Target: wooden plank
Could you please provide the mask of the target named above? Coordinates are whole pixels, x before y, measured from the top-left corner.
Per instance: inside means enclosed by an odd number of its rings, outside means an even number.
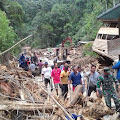
[[[7,110],[21,110],[28,111],[39,110],[43,110],[45,108],[47,110],[52,111],[54,106],[54,108],[56,108],[58,107],[48,104],[46,106],[43,104],[37,104],[36,102],[36,104],[24,102],[22,101],[0,101],[0,111]]]
[[[119,29],[117,28],[111,28],[105,27],[107,28],[101,27],[98,32],[98,34],[102,34],[115,35],[119,35]]]
[[[101,19],[100,21],[104,22],[105,23],[115,23],[116,22],[117,24],[118,20],[119,19]]]
[[[93,41],[79,41],[78,44],[84,44],[93,43]]]
[[[97,49],[94,49],[93,47],[93,51],[97,53],[103,55],[101,56],[105,56],[111,59],[112,60],[114,60],[114,57],[107,54]]]
[[[82,98],[83,97],[82,92],[82,90],[83,86],[81,85],[77,85],[77,86],[72,94],[70,105],[75,105],[79,98],[81,97]]]

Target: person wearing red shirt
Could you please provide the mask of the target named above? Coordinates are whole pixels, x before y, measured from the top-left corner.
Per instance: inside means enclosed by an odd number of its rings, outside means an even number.
[[[51,76],[53,79],[54,85],[56,90],[57,96],[58,94],[58,89],[60,82],[60,76],[61,72],[60,67],[59,69],[57,64],[58,63],[56,63],[53,70],[52,71]]]

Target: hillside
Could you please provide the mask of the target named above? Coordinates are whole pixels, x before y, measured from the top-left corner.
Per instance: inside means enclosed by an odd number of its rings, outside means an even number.
[[[66,37],[71,36],[73,43],[76,44],[79,40],[85,41],[89,41],[94,40],[97,32],[101,24],[100,22],[96,20],[96,17],[100,14],[106,10],[106,6],[109,10],[113,5],[113,0],[98,0],[100,1],[92,0],[0,0],[0,9],[7,14],[6,15],[6,16],[8,20],[9,20],[9,25],[13,27],[14,33],[12,33],[14,38],[15,39],[11,38],[10,45],[15,43],[19,40],[25,37],[31,33],[35,35],[25,43],[29,45],[36,48],[41,48],[54,47],[62,42]],[[8,33],[3,31],[5,35],[0,34],[0,41],[5,42],[4,37],[7,41],[9,39],[4,36]],[[5,45],[7,46],[3,48],[1,46],[1,51],[5,50],[3,49],[9,47],[9,45]],[[1,19],[3,16],[1,13],[0,15]],[[18,49],[13,51],[17,53]],[[116,4],[120,1],[116,0]]]

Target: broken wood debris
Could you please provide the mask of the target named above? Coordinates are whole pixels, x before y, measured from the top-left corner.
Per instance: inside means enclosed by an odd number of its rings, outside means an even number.
[[[43,110],[43,108],[47,110],[45,111],[52,111],[54,107],[54,109],[57,109],[57,106],[49,104],[46,105],[42,103],[40,104],[41,103],[37,103],[33,104],[35,103],[30,103],[22,101],[9,101],[11,100],[7,101],[9,100],[3,100],[5,101],[0,101],[0,111],[9,110],[19,110],[30,111],[37,110],[37,109],[41,111]]]
[[[81,86],[78,86],[78,89],[74,90],[77,91],[76,94],[72,93],[72,96],[71,103],[68,102],[71,100],[65,101],[64,101],[60,98],[54,96],[49,93],[40,82],[36,81],[34,77],[30,73],[17,68],[10,71],[9,71],[5,69],[0,71],[0,102],[0,111],[3,112],[3,110],[5,115],[7,110],[8,118],[9,118],[13,115],[11,111],[18,111],[18,113],[20,113],[24,111],[23,117],[29,120],[30,117],[30,119],[41,120],[41,114],[43,115],[44,120],[46,120],[45,115],[47,112],[51,120],[66,120],[66,116],[70,118],[69,119],[73,120],[72,115],[73,113],[77,115],[81,114],[80,113],[80,109],[81,110],[84,108],[82,106],[85,100],[85,99],[81,94],[77,94],[82,90]],[[86,104],[82,114],[85,120],[93,120],[104,116],[105,115],[112,114],[115,112],[108,109],[104,103],[97,99],[88,98],[87,100],[89,100],[86,102],[91,103],[88,105]],[[49,95],[51,99],[47,100]],[[97,69],[99,69],[99,65],[98,64]],[[82,118],[77,118],[80,119]]]

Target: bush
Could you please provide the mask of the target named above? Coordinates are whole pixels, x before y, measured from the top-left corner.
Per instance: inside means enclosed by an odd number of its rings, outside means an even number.
[[[2,52],[7,49],[11,47],[14,43],[15,37],[16,35],[12,27],[10,26],[9,25],[10,22],[9,21],[7,18],[5,13],[0,10],[0,52]]]
[[[99,56],[98,54],[92,51],[92,48],[93,44],[91,43],[87,43],[89,44],[85,44],[83,47],[83,50],[82,55],[85,56],[90,56],[96,58],[100,57]]]

